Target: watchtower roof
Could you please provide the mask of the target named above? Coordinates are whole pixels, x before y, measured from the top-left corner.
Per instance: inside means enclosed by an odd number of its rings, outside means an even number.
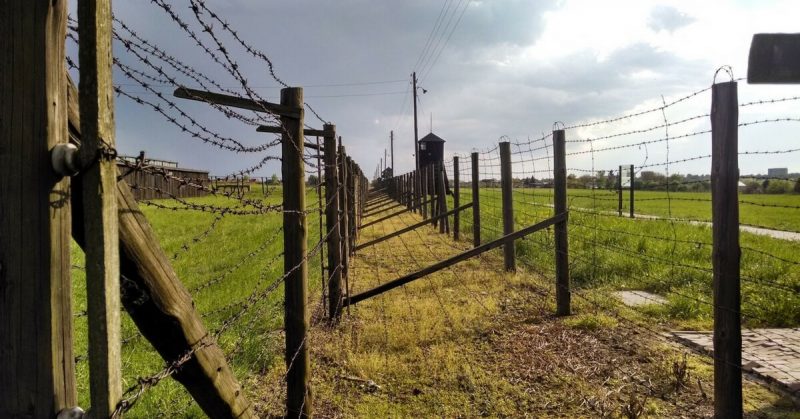
[[[445,142],[445,140],[432,133],[430,133],[425,136],[418,141],[420,142]]]

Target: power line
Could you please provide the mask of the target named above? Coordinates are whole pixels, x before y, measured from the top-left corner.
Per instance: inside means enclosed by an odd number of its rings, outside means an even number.
[[[439,28],[441,31],[437,30],[438,33],[432,41],[429,49],[425,58],[418,67],[420,71],[425,68],[430,61],[434,54],[445,33],[446,33],[452,21],[453,16],[456,12],[462,0],[459,0],[459,3],[452,9],[452,13],[450,13],[450,8],[448,5],[448,10],[445,10],[444,15],[440,23]],[[445,20],[446,17],[447,21],[446,25],[442,26]],[[454,3],[450,3],[451,6]],[[449,19],[447,17],[449,13]],[[415,70],[417,69],[415,66]]]
[[[437,32],[439,27],[440,27],[440,23],[443,19],[442,18],[445,13],[445,10],[449,8],[450,0],[445,0],[439,13],[432,29],[428,36],[428,37],[421,53],[413,67],[416,70],[429,50],[430,45],[435,33]]]
[[[375,96],[396,95],[405,94],[407,91],[396,91],[394,92],[387,92],[365,93],[346,94],[336,95],[313,95],[305,96],[308,98],[331,98],[348,97],[371,96]]]
[[[444,42],[435,57],[433,61],[425,72],[422,76],[422,79],[426,79],[429,74],[434,67],[437,63],[442,53],[446,47],[449,41],[456,29],[460,23],[464,15],[470,4],[471,0],[467,0],[458,18],[453,26]],[[454,13],[451,17],[455,14],[455,10]]]
[[[406,88],[403,104],[401,106],[401,113],[396,120],[394,125],[393,130],[397,130],[400,124],[407,114],[408,107],[406,105],[410,96],[410,90],[411,88],[409,84]]]

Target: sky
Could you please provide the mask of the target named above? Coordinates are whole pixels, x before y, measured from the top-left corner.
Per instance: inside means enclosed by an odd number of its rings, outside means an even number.
[[[513,141],[516,161],[531,160],[539,163],[522,163],[517,173],[536,172],[535,164],[547,164],[548,149],[527,143],[549,133],[557,120],[569,126],[638,112],[710,87],[720,66],[730,65],[735,78],[746,77],[748,50],[754,32],[799,32],[800,1],[696,1],[644,1],[413,0],[399,1],[349,0],[324,1],[206,0],[205,4],[225,19],[241,38],[271,59],[276,75],[290,85],[304,87],[305,100],[327,121],[335,123],[348,152],[371,177],[389,145],[390,130],[394,132],[396,173],[408,172],[414,166],[411,72],[419,77],[419,137],[432,131],[446,140],[445,157],[493,149],[500,140]],[[568,166],[573,173],[614,168],[621,164],[633,164],[664,173],[709,173],[710,159],[682,160],[710,153],[710,134],[686,135],[710,128],[707,116],[674,123],[710,112],[710,91],[704,91],[671,107],[634,118],[567,130],[567,140],[584,140],[664,125],[666,119],[671,125],[636,134],[568,144]],[[177,161],[184,167],[208,169],[215,175],[223,175],[254,166],[267,155],[279,155],[279,147],[258,153],[236,153],[206,145],[167,122],[163,116],[121,95],[116,100],[117,145],[122,153],[134,155],[144,149],[149,157]],[[140,35],[225,88],[244,94],[241,84],[192,41],[154,1],[114,0],[114,15]],[[247,53],[218,23],[211,26],[253,90],[265,99],[278,102],[280,89],[264,61]],[[739,151],[791,150],[799,147],[800,122],[790,121],[743,126],[739,132]],[[275,137],[255,132],[255,127],[227,117],[206,104],[173,99],[190,116],[215,131],[249,145],[265,144]],[[777,154],[740,156],[741,173],[765,173],[768,167],[786,167],[800,173],[797,151]],[[798,99],[740,108],[739,122],[778,118],[800,118]],[[738,83],[739,102],[800,96],[800,88],[793,86],[748,85],[744,79]],[[216,52],[214,41],[200,28],[187,0],[158,0],[166,3]],[[113,79],[125,92],[157,103],[157,96],[116,70]],[[113,53],[125,65],[156,74],[117,41]],[[281,171],[277,162],[271,161],[252,174],[265,177]],[[153,82],[152,88],[169,96],[175,87]],[[317,129],[323,124],[308,111],[305,123]],[[172,75],[190,87],[199,87],[197,83],[172,71]],[[77,58],[75,42],[68,41],[68,55]],[[720,72],[717,81],[729,81],[729,75]]]

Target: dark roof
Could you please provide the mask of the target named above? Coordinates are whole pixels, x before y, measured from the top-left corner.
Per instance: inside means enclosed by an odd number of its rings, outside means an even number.
[[[421,139],[420,138],[419,142],[445,142],[445,140],[439,137],[432,133],[430,133]]]

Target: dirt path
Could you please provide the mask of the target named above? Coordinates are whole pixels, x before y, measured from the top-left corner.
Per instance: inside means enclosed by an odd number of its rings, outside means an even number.
[[[622,322],[573,296],[576,315],[565,319],[552,316],[553,306],[548,283],[539,276],[521,271],[514,275],[502,272],[501,252],[491,252],[356,305],[336,328],[314,327],[310,344],[313,357],[315,404],[319,417],[622,417],[707,417],[711,412],[711,372],[707,360]],[[361,251],[353,261],[350,284],[355,294],[469,248],[469,242],[454,243],[451,238],[426,227]],[[778,398],[755,384],[747,384],[748,408],[754,418],[773,411]],[[362,243],[419,221],[417,215],[404,214],[363,230]]]
[[[744,225],[740,225],[740,231],[751,233],[753,234],[767,236],[783,240],[794,241],[800,241],[800,233],[780,230],[776,230],[759,227]],[[651,219],[660,220],[670,220],[670,218],[644,214],[633,214],[637,218]],[[678,222],[687,222],[694,225],[702,225],[711,227],[713,223],[705,221],[698,221],[674,220]],[[609,213],[614,214],[614,212],[610,212]]]
[[[760,227],[745,225],[740,225],[740,231],[748,232],[753,234],[767,236],[783,240],[794,241],[800,241],[800,232],[795,232],[771,229]],[[668,217],[646,214],[634,213],[634,219],[663,220],[668,221],[672,220],[676,222],[707,226],[711,227],[712,223],[708,221],[677,219],[672,219]],[[617,215],[618,211],[599,211],[599,213],[610,215]],[[588,211],[595,211],[589,208],[573,207],[577,210]],[[625,213],[622,215],[627,218],[629,214]],[[548,204],[547,207],[553,207]]]

